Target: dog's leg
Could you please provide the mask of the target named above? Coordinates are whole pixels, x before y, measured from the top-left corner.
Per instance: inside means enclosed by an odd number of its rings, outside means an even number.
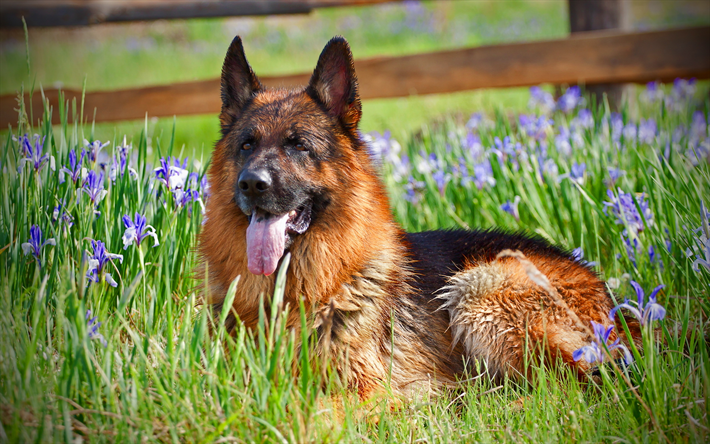
[[[447,285],[439,291],[438,298],[443,300],[442,308],[449,310],[452,335],[455,343],[461,341],[469,358],[485,361],[489,374],[500,377],[506,374],[528,376],[527,363],[529,358],[560,359],[577,370],[580,376],[590,370],[590,365],[584,361],[575,362],[572,357],[574,351],[589,343],[590,339],[587,333],[570,319],[567,312],[552,301],[547,293],[527,276],[524,269],[517,261],[505,259],[467,267],[450,278]],[[591,320],[610,326],[611,322],[606,315],[611,307],[611,302],[601,282],[591,273],[568,264],[562,264],[559,271],[547,270],[546,274],[559,294],[582,321],[588,325]]]

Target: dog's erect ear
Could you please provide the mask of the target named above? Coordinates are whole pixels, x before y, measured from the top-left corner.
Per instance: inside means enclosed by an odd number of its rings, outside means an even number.
[[[255,92],[263,87],[249,65],[245,56],[241,39],[238,35],[233,40],[227,52],[222,70],[221,85],[222,113],[220,117],[223,127],[231,125],[241,112],[243,108],[253,96]]]
[[[357,79],[355,72],[352,54],[349,45],[343,37],[337,36],[328,42],[321,54],[306,91],[324,105],[330,114],[339,119],[347,128],[355,129],[361,117],[361,104],[358,92]]]

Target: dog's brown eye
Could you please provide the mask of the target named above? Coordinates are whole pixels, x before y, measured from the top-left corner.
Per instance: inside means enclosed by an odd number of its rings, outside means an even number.
[[[242,150],[250,150],[252,148],[252,144],[250,143],[244,143],[242,146]]]
[[[300,143],[296,143],[295,145],[295,149],[299,151],[306,151],[306,149],[304,145]]]

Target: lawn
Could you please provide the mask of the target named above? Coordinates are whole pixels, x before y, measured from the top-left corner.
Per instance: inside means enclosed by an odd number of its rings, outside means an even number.
[[[59,109],[63,124],[29,124],[23,109],[16,127],[2,133],[0,160],[0,442],[667,442],[706,442],[710,439],[707,322],[710,311],[710,102],[706,83],[679,80],[674,85],[638,87],[618,112],[593,106],[572,87],[556,100],[543,88],[365,102],[362,132],[381,167],[396,218],[408,231],[453,227],[498,227],[537,234],[593,263],[615,299],[648,316],[644,351],[631,349],[633,364],[618,366],[602,363],[596,379],[581,382],[569,371],[531,366],[531,381],[507,380],[499,383],[474,373],[442,396],[420,398],[391,410],[387,396],[361,402],[338,384],[336,375],[310,365],[308,328],[298,337],[283,328],[279,309],[263,313],[260,329],[226,335],[219,318],[210,337],[210,317],[200,304],[195,247],[210,189],[204,175],[217,130],[215,116],[85,126],[70,124],[73,110]],[[95,51],[90,59],[68,52],[30,40],[32,78],[46,84],[61,76],[67,86],[81,86],[84,72],[89,86],[106,87],[188,79],[179,66],[206,66],[194,76],[215,76],[224,50],[186,55],[183,47],[197,38],[224,40],[214,23],[244,26],[246,22],[198,21],[181,25],[193,33],[186,41],[154,38],[158,49],[138,50],[135,75],[128,79],[116,74],[128,61],[127,50]],[[386,33],[377,34],[377,13],[351,26],[373,26],[362,40],[347,35],[347,17],[334,8],[315,16],[333,27],[301,35],[307,58],[291,58],[290,41],[268,38],[269,29],[292,25],[286,18],[259,19],[251,30],[255,43],[246,50],[258,73],[277,73],[278,60],[288,59],[283,72],[311,67],[323,43],[333,32],[343,32],[363,56],[397,51],[410,52],[444,47],[439,37],[385,41]],[[538,35],[528,29],[522,39],[564,34],[564,11],[559,2],[519,2],[522,12],[477,2],[463,2],[472,10],[467,20],[480,23],[460,45],[506,40],[499,27],[491,26],[487,41],[482,11],[502,23],[522,23],[540,16]],[[23,58],[4,48],[0,62],[19,71],[3,72],[1,91],[31,87]],[[140,66],[168,63],[172,55],[182,62],[156,73]],[[464,14],[463,6],[446,6],[451,21]],[[430,21],[424,20],[407,35],[421,35]],[[409,12],[392,8],[383,10],[394,17]],[[76,36],[78,46],[92,44]],[[678,22],[696,20],[683,15]]]
[[[494,383],[485,376],[468,380],[440,397],[419,400],[392,411],[384,398],[359,403],[330,373],[312,370],[306,353],[296,357],[294,343],[314,340],[308,333],[299,338],[283,328],[279,310],[265,313],[259,331],[238,330],[233,338],[226,336],[218,319],[216,336],[209,337],[207,311],[200,306],[193,271],[196,261],[194,246],[209,190],[203,179],[205,159],[167,157],[178,153],[171,136],[154,141],[160,162],[150,166],[146,138],[140,133],[125,141],[84,140],[85,128],[65,123],[31,128],[26,123],[4,142],[1,179],[0,242],[3,246],[0,270],[0,402],[4,435],[11,441],[70,441],[79,436],[90,441],[284,442],[367,441],[548,441],[703,442],[707,440],[708,352],[706,340],[710,277],[709,213],[704,205],[710,201],[710,147],[707,90],[682,80],[672,87],[644,90],[637,107],[614,114],[604,107],[589,110],[573,87],[556,102],[543,90],[533,90],[530,115],[476,114],[463,123],[452,118],[424,127],[399,143],[388,134],[367,133],[372,155],[380,160],[397,219],[408,229],[493,226],[533,232],[594,262],[617,301],[638,299],[634,282],[645,295],[634,308],[662,317],[648,295],[660,284],[656,297],[665,314],[661,320],[648,320],[643,353],[632,349],[634,362],[620,371],[602,364],[600,380],[582,384],[569,372],[533,367],[534,381]]]

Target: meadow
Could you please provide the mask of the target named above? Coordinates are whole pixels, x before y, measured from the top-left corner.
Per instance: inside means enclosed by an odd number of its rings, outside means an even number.
[[[693,81],[679,80],[672,86],[649,85],[634,104],[612,113],[606,105],[595,107],[573,86],[557,100],[539,87],[529,91],[529,112],[518,116],[474,114],[464,122],[449,118],[419,129],[400,143],[389,134],[365,133],[372,155],[379,160],[397,219],[409,230],[449,227],[498,227],[535,233],[592,262],[627,316],[642,316],[646,323],[643,352],[632,347],[630,365],[600,365],[598,378],[580,382],[570,371],[531,366],[534,381],[506,380],[500,384],[475,373],[445,394],[390,408],[386,397],[360,402],[339,384],[325,362],[320,370],[311,366],[308,351],[296,356],[294,344],[300,341],[306,351],[315,339],[307,327],[299,338],[283,328],[281,311],[300,307],[282,307],[263,314],[258,331],[237,330],[232,338],[223,332],[224,317],[212,320],[200,302],[194,245],[210,190],[204,174],[208,159],[187,158],[177,150],[171,136],[154,140],[154,155],[149,155],[145,132],[107,140],[93,138],[91,127],[69,122],[73,110],[59,109],[63,124],[31,126],[22,109],[18,126],[3,140],[0,221],[0,399],[2,441],[15,442],[137,442],[673,442],[706,442],[708,438],[708,369],[707,324],[710,277],[710,147],[707,90]],[[581,359],[603,360],[604,339],[584,350]],[[282,284],[267,298],[279,300]]]
[[[595,378],[581,382],[570,371],[531,365],[532,379],[497,382],[474,372],[439,397],[423,397],[391,410],[388,396],[361,402],[339,384],[325,362],[315,367],[308,351],[316,339],[306,327],[298,338],[280,323],[285,307],[264,313],[256,332],[239,328],[231,338],[201,304],[195,247],[209,193],[209,152],[218,133],[216,115],[92,125],[90,111],[72,103],[55,110],[19,109],[17,125],[0,134],[0,442],[650,442],[680,443],[710,441],[708,322],[710,307],[710,105],[708,83],[679,79],[673,84],[631,88],[629,100],[618,111],[594,102],[572,87],[554,99],[550,87],[477,92],[365,102],[361,132],[381,170],[397,220],[409,231],[454,227],[497,227],[537,234],[594,264],[625,316],[645,318],[644,350],[630,349],[632,363],[609,363],[604,354],[604,337],[580,352],[580,359],[602,360]],[[212,77],[218,73],[227,43],[236,32],[245,36],[247,55],[259,75],[311,69],[324,42],[334,34],[345,34],[358,58],[514,40],[559,37],[567,33],[563,2],[549,2],[507,2],[505,8],[484,2],[443,2],[423,10],[388,7],[377,13],[332,9],[308,17],[259,19],[253,22],[203,20],[129,28],[128,34],[112,28],[56,38],[60,34],[29,34],[29,57],[22,37],[0,46],[0,92],[29,91],[59,81],[71,88],[111,88]],[[707,23],[706,16],[686,14],[669,21],[673,24]],[[92,32],[122,35],[99,48]],[[60,114],[62,124],[50,126],[48,112]],[[280,299],[281,284],[265,298]],[[293,27],[315,30],[289,34]]]

